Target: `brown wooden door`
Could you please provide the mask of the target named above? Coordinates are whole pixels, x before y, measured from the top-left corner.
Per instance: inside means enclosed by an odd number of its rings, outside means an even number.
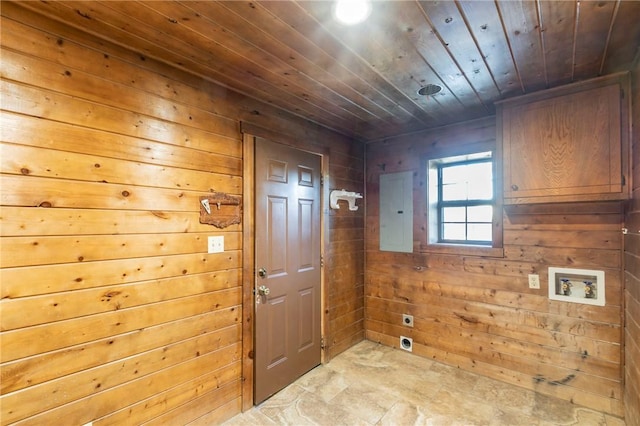
[[[258,138],[256,142],[256,270],[255,373],[255,389],[254,402],[258,404],[319,364],[321,355],[321,323],[320,224],[320,191],[321,157]],[[269,290],[258,291],[261,286]]]

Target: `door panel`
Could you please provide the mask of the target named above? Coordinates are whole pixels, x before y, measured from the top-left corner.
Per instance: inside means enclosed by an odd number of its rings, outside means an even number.
[[[287,210],[287,198],[279,197],[268,196],[268,202],[267,225],[265,230],[268,234],[267,241],[266,254],[268,255],[267,270],[270,277],[274,278],[279,274],[286,274],[287,268],[287,257],[288,249],[287,226],[288,219]]]
[[[286,361],[287,356],[287,334],[279,332],[286,327],[286,323],[287,299],[285,295],[280,297],[274,297],[268,300],[269,307],[269,322],[266,331],[269,335],[268,341],[268,347],[266,348],[267,356],[267,368],[272,368],[278,364]]]
[[[313,344],[313,328],[314,322],[312,316],[315,299],[314,290],[313,288],[308,288],[300,291],[298,301],[300,308],[301,315],[299,323],[299,334],[298,338],[299,346],[298,350],[303,350]]]
[[[298,213],[299,221],[299,246],[298,246],[300,258],[299,259],[298,271],[301,272],[309,270],[313,268],[313,257],[314,253],[313,246],[313,219],[314,221],[313,212],[313,200],[299,200],[299,209]]]
[[[321,352],[320,247],[320,191],[321,157],[258,138],[256,142],[256,215],[256,269],[265,268],[264,276],[256,275],[255,368],[255,389],[254,402],[258,404],[320,363]],[[261,293],[257,290],[262,286],[269,289]]]

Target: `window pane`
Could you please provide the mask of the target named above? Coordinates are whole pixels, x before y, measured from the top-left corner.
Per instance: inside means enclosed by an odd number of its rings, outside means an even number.
[[[466,224],[446,223],[443,226],[443,238],[446,240],[466,240],[465,233]]]
[[[493,206],[488,206],[482,205],[484,206],[472,206],[468,208],[468,215],[467,220],[470,222],[492,222],[493,218]]]
[[[442,184],[447,185],[447,184],[465,182],[467,181],[466,177],[467,175],[466,171],[467,165],[463,163],[462,165],[450,166],[444,166],[442,170]]]
[[[463,164],[452,166],[443,166],[442,171],[443,199],[444,201],[475,199],[476,200],[489,200],[493,198],[493,189],[492,166],[492,162],[483,162],[479,163]]]
[[[443,222],[459,222],[466,223],[466,211],[465,207],[444,207],[443,210]]]
[[[487,182],[485,178],[484,180],[479,179],[477,180],[473,180],[469,182],[468,194],[468,198],[474,200],[489,200],[493,198],[493,186],[492,181]]]
[[[448,184],[443,186],[442,191],[442,197],[443,201],[466,200],[467,198],[467,186],[465,182],[461,184]]]
[[[468,239],[475,241],[492,241],[492,224],[468,224]]]
[[[474,163],[466,165],[467,171],[466,169],[467,174],[466,177],[469,182],[478,181],[482,181],[487,184],[491,179],[492,173],[492,166],[491,162],[481,162],[479,163]]]
[[[493,236],[493,204],[495,193],[495,188],[493,176],[493,162],[491,152],[463,155],[435,160],[430,160],[429,165],[430,181],[438,180],[429,184],[429,191],[437,191],[437,197],[430,193],[430,214],[438,214],[438,220],[430,226],[437,226],[437,241],[442,242],[481,244],[491,243]]]
[[[485,200],[493,198],[492,164],[489,162],[484,162],[482,163],[477,163],[468,165],[469,199],[480,199]]]

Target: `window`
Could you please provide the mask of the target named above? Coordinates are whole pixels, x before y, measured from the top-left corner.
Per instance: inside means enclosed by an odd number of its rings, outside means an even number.
[[[492,152],[488,151],[473,154],[428,160],[429,183],[428,190],[429,243],[494,247],[494,217],[496,210],[494,179],[494,168]]]

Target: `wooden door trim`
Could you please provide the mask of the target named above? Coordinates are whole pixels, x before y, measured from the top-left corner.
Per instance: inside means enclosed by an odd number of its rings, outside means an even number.
[[[242,298],[243,302],[242,311],[242,399],[241,403],[243,412],[253,407],[254,365],[253,359],[254,341],[254,297],[253,293],[255,262],[255,183],[255,136],[243,132],[243,218],[242,225],[243,229],[242,272]]]
[[[255,273],[255,139],[261,132],[250,133],[242,122],[243,154],[243,212],[242,289],[242,382],[241,408],[243,412],[251,409],[254,405],[254,337],[255,299],[253,294]],[[270,132],[263,137],[274,142],[281,143],[291,148],[312,153],[321,156],[321,172],[325,184],[321,185],[320,216],[320,256],[326,262],[326,245],[328,240],[325,238],[326,226],[325,200],[329,199],[328,177],[329,165],[329,152],[327,148],[320,152],[304,148],[297,144],[287,143],[288,137],[280,138]],[[325,283],[326,279],[325,268],[323,263],[320,274],[321,298],[321,336],[326,338],[327,322],[326,324],[327,295]],[[321,364],[326,363],[326,352],[323,347],[321,351]],[[251,130],[259,129],[252,125]]]

